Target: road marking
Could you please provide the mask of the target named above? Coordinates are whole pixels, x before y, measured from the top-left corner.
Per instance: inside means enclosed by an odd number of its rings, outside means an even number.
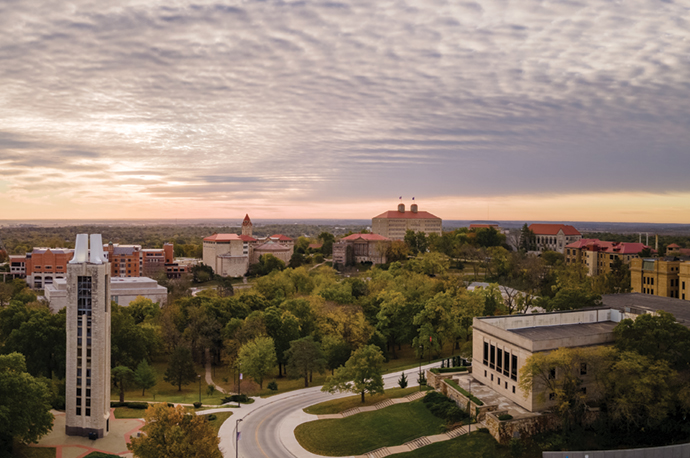
[[[270,458],[264,451],[260,444],[260,442],[258,438],[258,432],[262,425],[269,417],[268,417],[263,420],[257,426],[255,434],[255,440],[260,452],[267,458]]]

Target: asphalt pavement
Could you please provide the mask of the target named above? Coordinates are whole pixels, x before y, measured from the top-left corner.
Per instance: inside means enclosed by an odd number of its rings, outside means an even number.
[[[232,409],[233,415],[219,428],[220,448],[225,458],[241,457],[246,458],[317,458],[321,457],[307,451],[300,446],[294,436],[294,429],[301,423],[316,420],[318,416],[305,413],[303,409],[311,405],[338,398],[353,396],[353,392],[332,394],[325,392],[318,386],[289,392],[263,399],[257,397],[254,404],[244,405],[238,409]],[[402,371],[384,375],[384,388],[393,388],[397,386],[397,382]],[[408,386],[417,386],[417,368],[403,371],[408,374]],[[240,433],[239,450],[235,449],[235,432],[239,420]],[[422,369],[438,366],[438,362],[430,365],[422,366]],[[203,413],[213,413],[213,409]],[[215,409],[222,412],[228,409]]]

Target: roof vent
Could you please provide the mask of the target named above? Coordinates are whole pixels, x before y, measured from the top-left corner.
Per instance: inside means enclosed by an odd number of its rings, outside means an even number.
[[[416,204],[412,204],[410,208],[413,213],[417,213],[418,211],[418,205]]]
[[[402,203],[401,202],[398,206],[398,211],[402,213],[405,213],[405,205]]]

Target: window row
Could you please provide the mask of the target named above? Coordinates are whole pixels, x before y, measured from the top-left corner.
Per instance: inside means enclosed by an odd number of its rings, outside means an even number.
[[[516,382],[517,378],[518,358],[515,354],[511,355],[508,350],[501,349],[488,342],[484,342],[483,355],[483,364],[506,376],[511,376],[509,377]]]

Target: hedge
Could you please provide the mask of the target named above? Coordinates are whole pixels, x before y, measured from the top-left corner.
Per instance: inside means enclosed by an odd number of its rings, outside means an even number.
[[[479,406],[483,406],[483,402],[458,385],[455,381],[451,380],[446,380],[447,383],[454,388],[474,402],[475,404]]]
[[[231,402],[249,403],[252,401],[248,396],[244,394],[239,394],[241,395],[233,395],[226,397],[225,396],[220,403],[225,404]]]
[[[498,416],[498,419],[501,421],[505,421],[513,419],[513,416],[509,414],[502,414]]]
[[[121,407],[127,407],[133,409],[147,409],[149,406],[149,404],[145,402],[112,402],[111,401],[110,406],[114,408]]]
[[[456,366],[458,367],[444,368],[436,368],[430,369],[431,372],[435,374],[448,373],[460,372],[464,372],[468,370],[468,366]]]

